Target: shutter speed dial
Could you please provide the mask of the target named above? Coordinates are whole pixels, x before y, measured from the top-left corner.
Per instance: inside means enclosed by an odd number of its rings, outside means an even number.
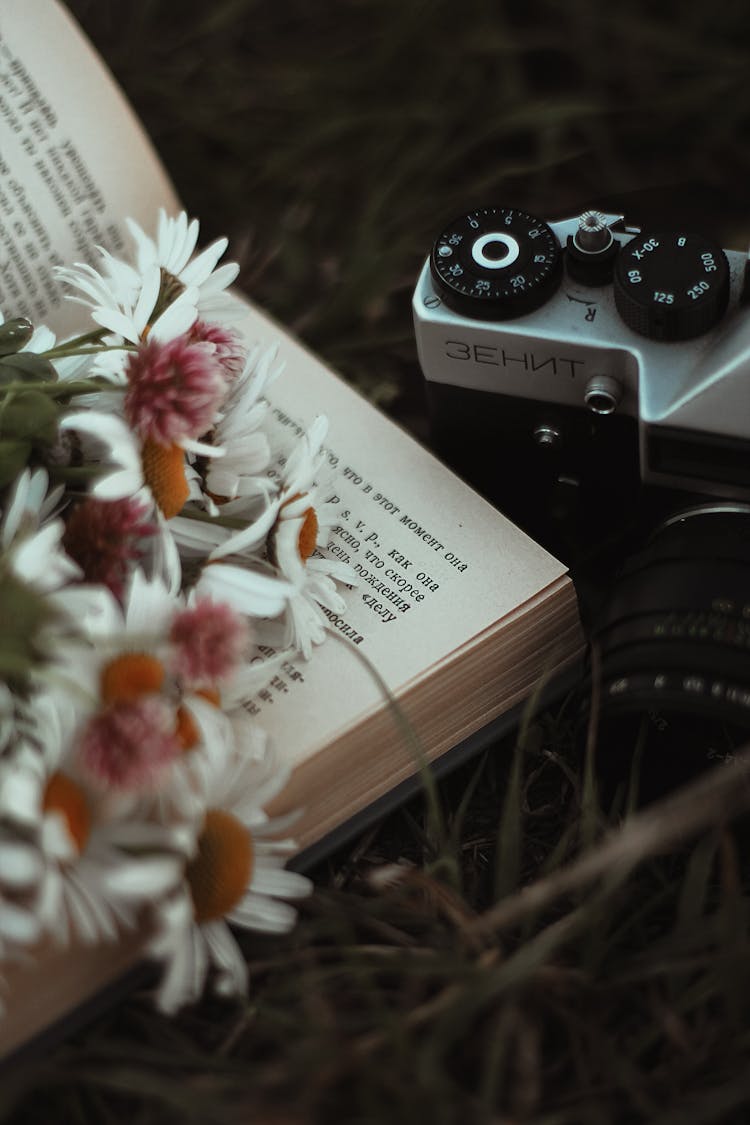
[[[658,231],[648,234],[641,234],[622,247],[615,266],[614,291],[616,307],[625,324],[640,334],[656,340],[674,341],[691,339],[708,331],[720,320],[726,310],[729,294],[729,266],[722,248],[704,235],[678,231]]]
[[[558,287],[562,274],[562,256],[559,242],[548,224],[519,209],[490,207],[476,210],[454,220],[436,240],[429,260],[434,286],[450,309],[470,317],[494,320],[510,319],[531,312],[545,303]]]

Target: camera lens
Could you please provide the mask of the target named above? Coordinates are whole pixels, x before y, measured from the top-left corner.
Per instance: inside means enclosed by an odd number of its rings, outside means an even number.
[[[638,751],[641,800],[654,799],[718,761],[725,760],[750,737],[750,507],[742,504],[719,503],[693,508],[666,519],[620,571],[612,596],[592,625],[592,673],[583,718],[588,723],[591,706],[597,707],[597,766],[601,777],[608,783],[625,779]]]

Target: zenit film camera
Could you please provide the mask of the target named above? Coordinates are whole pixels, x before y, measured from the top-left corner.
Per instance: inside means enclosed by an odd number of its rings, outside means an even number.
[[[607,714],[650,716],[656,734],[673,733],[687,715],[693,737],[702,718],[729,731],[698,754],[723,758],[750,729],[750,316],[747,256],[692,228],[642,230],[624,225],[623,216],[587,211],[576,218],[548,222],[513,207],[490,206],[460,215],[439,234],[420,274],[413,300],[417,347],[426,383],[434,444],[447,461],[571,567],[593,638],[602,652],[602,703]]]

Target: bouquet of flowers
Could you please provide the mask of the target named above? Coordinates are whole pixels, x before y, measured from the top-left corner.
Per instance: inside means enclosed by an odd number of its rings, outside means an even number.
[[[272,428],[266,388],[283,373],[277,347],[249,346],[234,327],[239,305],[227,291],[238,267],[219,263],[228,245],[223,238],[197,254],[198,222],[161,213],[155,240],[129,221],[135,245],[132,264],[100,250],[99,270],[85,263],[58,270],[71,298],[87,308],[91,330],[65,341],[21,318],[0,320],[0,968],[34,955],[41,943],[108,943],[135,926],[148,935],[145,953],[163,963],[157,1002],[168,1012],[200,996],[209,970],[222,994],[246,990],[246,966],[227,923],[269,932],[288,931],[297,916],[289,902],[310,891],[307,879],[283,868],[290,850],[289,821],[270,820],[264,808],[287,780],[250,702],[291,656],[311,659],[326,630],[325,610],[342,612],[339,583],[353,583],[355,575],[317,550],[319,534],[334,517],[324,417],[290,439]]]

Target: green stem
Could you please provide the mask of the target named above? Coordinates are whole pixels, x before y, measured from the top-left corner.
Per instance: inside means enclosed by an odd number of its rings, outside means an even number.
[[[183,509],[179,514],[183,517],[189,518],[201,522],[208,523],[226,528],[230,530],[244,530],[248,525],[248,521],[238,517],[222,516],[211,516],[210,514],[199,509]]]
[[[40,353],[46,358],[51,358],[56,357],[61,354],[66,354],[73,350],[85,345],[100,343],[108,331],[103,328],[99,328],[57,344],[46,352]]]
[[[14,397],[14,392],[12,391],[8,394],[3,396],[0,400],[0,432],[2,432],[4,416],[8,407],[12,404]]]
[[[79,346],[74,348],[67,345],[61,345],[39,354],[49,360],[65,358],[72,356],[81,356],[96,355],[111,351],[137,351],[137,345],[130,343],[125,343],[114,345],[104,345],[93,347]]]
[[[99,475],[99,471],[95,467],[79,466],[68,466],[66,467],[56,466],[51,470],[55,480],[69,484],[88,483],[93,480]]]
[[[61,398],[74,397],[87,394],[91,394],[101,390],[121,390],[102,380],[90,380],[74,380],[49,385],[45,392],[55,399]]]
[[[12,382],[0,387],[0,402],[8,400],[18,393],[33,390],[43,393],[54,399],[62,399],[94,393],[101,390],[116,392],[124,391],[124,387],[117,386],[99,378],[92,378],[88,380],[71,380],[67,382]]]

